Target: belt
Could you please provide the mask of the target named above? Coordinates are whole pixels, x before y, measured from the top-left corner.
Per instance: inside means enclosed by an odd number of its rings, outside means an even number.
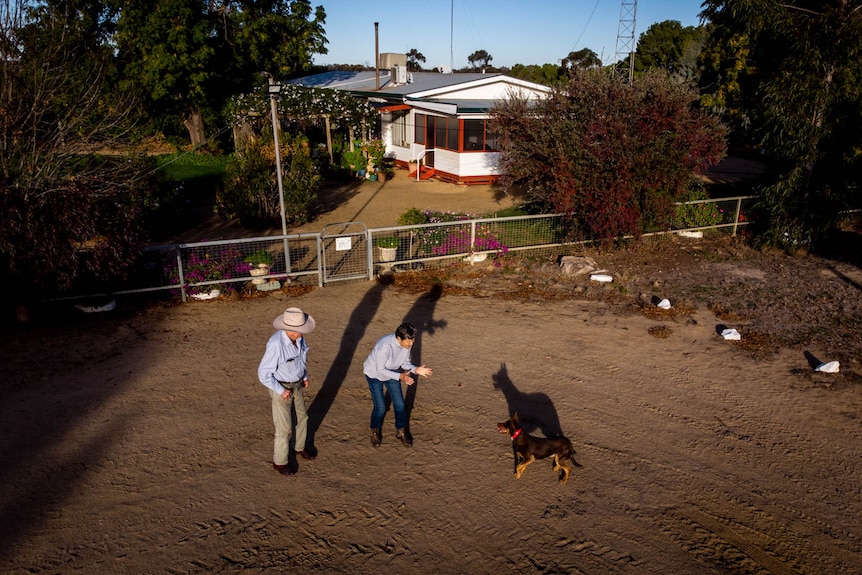
[[[278,380],[277,380],[281,385],[285,387],[292,386],[299,384],[303,381],[301,380],[300,380],[292,382],[285,382]]]

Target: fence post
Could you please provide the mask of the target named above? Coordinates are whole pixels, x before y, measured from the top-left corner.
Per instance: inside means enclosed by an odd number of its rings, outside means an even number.
[[[374,254],[373,235],[371,229],[366,229],[366,256],[368,276],[368,281],[373,281],[374,277]]]
[[[322,237],[323,231],[322,231],[315,237],[317,253],[318,281],[318,287],[324,287],[323,274],[324,276],[324,264],[323,260],[324,256],[323,249],[324,251],[324,245]]]
[[[470,251],[470,255],[474,254],[475,249],[476,227],[476,221],[474,218],[471,222],[471,226]]]
[[[184,273],[182,263],[181,250],[180,246],[176,246],[176,256],[178,273],[178,277],[180,284],[181,294],[183,303],[186,303],[188,298],[187,295],[184,277]]]
[[[737,197],[736,210],[734,221],[732,236],[736,236],[741,208],[741,197]]]

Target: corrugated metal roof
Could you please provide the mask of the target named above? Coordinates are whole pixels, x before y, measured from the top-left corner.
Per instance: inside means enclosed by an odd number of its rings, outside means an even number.
[[[498,73],[489,74],[477,73],[456,73],[448,74],[429,72],[408,72],[408,84],[391,84],[389,70],[380,72],[380,91],[376,90],[376,84],[377,80],[375,71],[332,71],[290,80],[285,83],[317,88],[326,88],[367,93],[371,92],[378,93],[381,97],[404,96],[414,93],[452,86],[490,78],[503,75]]]
[[[474,88],[483,84],[501,82],[538,86],[545,91],[549,88],[509,77],[499,73],[455,73],[447,74],[432,72],[416,72],[408,73],[408,84],[391,84],[389,70],[382,70],[379,77],[380,89],[376,89],[378,79],[375,71],[332,71],[291,80],[286,83],[314,88],[326,88],[347,91],[359,96],[368,98],[373,104],[376,100],[378,106],[403,102],[419,108],[439,111],[449,114],[486,114],[501,99],[464,99],[455,97],[459,86]]]

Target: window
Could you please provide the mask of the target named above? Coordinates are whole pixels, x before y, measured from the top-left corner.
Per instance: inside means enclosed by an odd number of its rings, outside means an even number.
[[[416,114],[415,117],[416,126],[415,129],[415,142],[419,144],[425,144],[425,123],[426,115],[422,114]]]
[[[498,136],[487,131],[487,120],[463,120],[463,131],[459,130],[459,122],[458,118],[417,114],[415,116],[416,125],[415,142],[424,145],[428,148],[437,148],[455,151],[499,151]],[[393,127],[393,138],[395,132]],[[426,142],[426,132],[428,137]]]
[[[447,133],[446,148],[451,150],[458,151],[459,121],[455,118],[447,118]]]
[[[462,143],[464,151],[499,151],[498,139],[498,135],[487,132],[487,120],[464,120],[464,126]]]
[[[404,147],[408,145],[408,123],[409,111],[401,110],[392,113],[391,127],[392,131],[391,136],[393,145]]]

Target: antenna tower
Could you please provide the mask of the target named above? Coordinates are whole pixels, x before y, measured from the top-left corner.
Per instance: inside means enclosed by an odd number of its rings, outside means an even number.
[[[627,80],[630,84],[633,80],[634,58],[636,45],[635,40],[635,30],[637,7],[637,0],[621,0],[621,10],[616,45],[616,52],[614,58],[614,70],[622,80]],[[624,65],[627,60],[628,66]]]

